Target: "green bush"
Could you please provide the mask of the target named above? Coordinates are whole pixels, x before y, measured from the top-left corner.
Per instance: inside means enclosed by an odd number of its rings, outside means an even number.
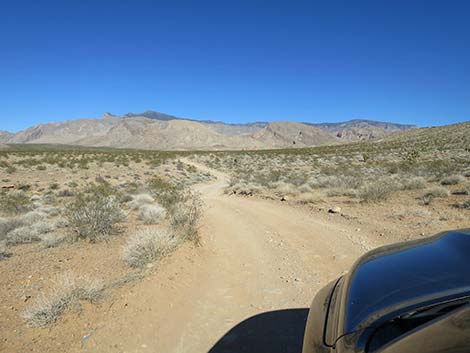
[[[26,212],[31,209],[31,203],[30,199],[25,192],[21,191],[14,191],[10,192],[2,192],[0,195],[0,211],[6,214],[18,214]]]

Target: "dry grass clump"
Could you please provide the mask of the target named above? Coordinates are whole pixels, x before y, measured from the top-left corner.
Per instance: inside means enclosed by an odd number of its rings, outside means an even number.
[[[6,243],[9,245],[14,245],[31,243],[36,241],[40,241],[44,235],[54,230],[56,226],[52,223],[47,221],[39,221],[29,225],[23,225],[19,227],[14,229],[6,234]]]
[[[23,224],[23,225],[27,225],[30,226],[38,222],[41,222],[47,219],[48,215],[40,210],[36,210],[25,213],[20,219]]]
[[[464,177],[461,175],[451,175],[441,180],[441,185],[456,185],[461,183],[465,181],[465,177]]]
[[[431,201],[437,198],[445,198],[449,196],[449,190],[444,187],[441,187],[437,186],[426,191],[426,192],[421,198],[422,204],[427,205],[431,203]]]
[[[332,188],[334,189],[329,189],[326,191],[326,195],[329,197],[346,196],[351,197],[355,197],[357,194],[356,190],[352,189],[342,188]]]
[[[56,278],[54,282],[54,286],[49,292],[41,294],[34,304],[23,313],[23,317],[30,326],[35,327],[45,327],[55,322],[60,316],[64,312],[71,306],[77,304],[82,300],[85,300],[94,303],[102,299],[104,287],[101,281],[85,276],[77,276],[70,273],[66,273]]]
[[[162,207],[158,205],[154,204],[143,204],[139,209],[139,219],[140,219],[146,224],[157,224],[159,223],[165,218],[166,214],[166,210]]]
[[[111,234],[117,230],[116,224],[124,218],[123,214],[116,196],[111,193],[106,187],[100,186],[94,186],[84,192],[76,194],[73,201],[68,205],[66,215],[70,227],[73,231],[76,238],[85,239],[92,241],[96,241],[101,239],[105,239]]]
[[[362,202],[379,202],[387,200],[395,191],[399,190],[399,186],[397,185],[395,181],[388,179],[384,179],[376,181],[367,183],[361,188],[359,190],[357,194]]]
[[[153,197],[151,195],[147,194],[137,194],[139,195],[134,195],[132,196],[132,200],[128,202],[128,206],[132,209],[135,210],[140,208],[145,205],[151,204],[155,201]]]
[[[23,226],[23,224],[20,218],[16,217],[14,218],[0,218],[0,240],[5,238],[9,232],[13,231],[13,230],[22,226]]]
[[[165,231],[154,229],[143,229],[129,238],[123,250],[123,260],[129,265],[133,267],[142,267],[149,263],[159,260],[173,250],[177,246],[178,240],[172,235]]]
[[[413,177],[411,178],[402,180],[402,186],[403,190],[415,190],[422,189],[426,187],[426,180],[422,177]]]
[[[58,246],[64,242],[65,241],[65,237],[52,233],[48,233],[41,236],[41,245],[45,248],[53,248]]]
[[[307,193],[303,193],[297,196],[296,201],[301,204],[308,204],[317,203],[321,201],[322,201],[322,195],[318,193],[310,192],[305,192]]]
[[[198,230],[199,230],[199,224],[202,214],[202,209],[203,203],[199,196],[195,193],[189,190],[184,193],[182,200],[169,209],[170,219],[170,226],[177,236],[184,241],[188,240],[198,245],[200,241]]]
[[[433,198],[444,198],[449,196],[449,190],[444,187],[435,187],[426,191],[426,192],[424,196],[429,196]]]
[[[40,234],[29,226],[22,226],[15,229],[8,233],[6,237],[6,243],[9,245],[14,245],[31,243],[40,240]]]

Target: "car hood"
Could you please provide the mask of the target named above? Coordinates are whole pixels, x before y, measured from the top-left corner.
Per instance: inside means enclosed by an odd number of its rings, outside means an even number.
[[[439,300],[456,298],[470,294],[470,229],[445,232],[426,239],[387,246],[370,252],[358,260],[346,279],[347,283],[345,287],[347,293],[344,297],[345,316],[343,318],[343,333],[348,333],[365,328],[388,312],[396,312],[402,309],[412,308],[419,304],[428,303]]]

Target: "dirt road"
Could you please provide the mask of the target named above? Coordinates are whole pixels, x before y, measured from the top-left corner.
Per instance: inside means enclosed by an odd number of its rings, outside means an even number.
[[[290,207],[280,202],[224,195],[225,175],[216,173],[219,180],[198,187],[206,205],[201,231],[204,246],[194,249],[185,246],[157,268],[156,273],[135,285],[129,293],[115,300],[100,324],[75,350],[82,352],[236,352],[299,352],[307,310],[316,290],[346,270],[359,255],[365,251],[363,243],[353,240],[348,230],[327,222],[315,219],[305,210]]]

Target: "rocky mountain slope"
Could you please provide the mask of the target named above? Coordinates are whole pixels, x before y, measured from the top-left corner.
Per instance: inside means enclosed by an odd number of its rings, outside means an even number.
[[[9,141],[10,141],[14,134],[11,133],[7,131],[0,130],[0,143],[5,143]]]
[[[311,125],[328,132],[333,135],[342,140],[350,141],[361,140],[367,140],[379,138],[393,132],[404,131],[419,128],[415,125],[408,125],[385,122],[366,120],[356,120],[358,119],[345,122],[333,123],[321,123],[317,124],[305,123]]]
[[[314,146],[325,144],[339,143],[343,140],[371,139],[383,136],[389,132],[401,131],[413,128],[413,126],[362,120],[339,123],[311,124],[287,121],[271,122],[260,122],[241,124],[229,124],[216,121],[188,119],[151,111],[137,114],[130,113],[122,116],[116,116],[106,112],[103,117],[95,119],[81,119],[37,125],[16,133],[0,132],[0,143],[66,144],[70,145],[171,150],[210,149],[259,149]]]

